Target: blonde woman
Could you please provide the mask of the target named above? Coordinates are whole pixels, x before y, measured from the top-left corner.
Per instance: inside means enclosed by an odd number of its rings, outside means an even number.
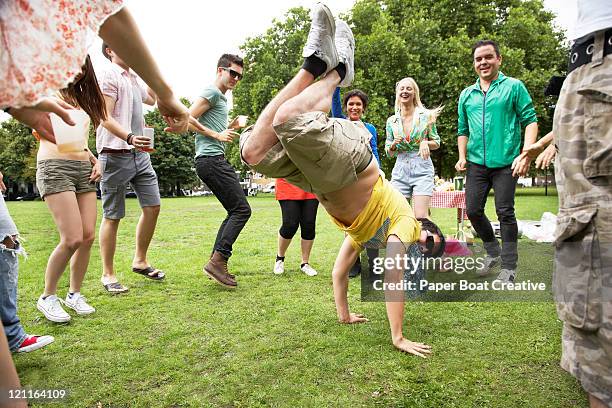
[[[434,185],[434,169],[429,152],[440,147],[440,138],[436,130],[435,121],[440,112],[442,107],[431,110],[424,107],[420,99],[419,87],[413,78],[408,77],[399,81],[396,86],[395,114],[388,118],[386,124],[386,136],[385,151],[391,157],[397,157],[392,173],[391,184],[397,189],[408,199],[413,198],[413,207],[416,218],[427,218]]]

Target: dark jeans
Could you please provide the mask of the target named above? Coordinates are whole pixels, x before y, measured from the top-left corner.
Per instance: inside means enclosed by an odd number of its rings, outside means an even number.
[[[223,206],[227,212],[227,216],[221,225],[218,231],[214,246],[214,250],[219,252],[228,258],[232,255],[232,246],[238,237],[251,215],[251,210],[239,181],[238,177],[234,169],[227,161],[223,155],[216,156],[201,156],[195,159],[196,172],[199,178],[206,184]]]
[[[510,166],[499,168],[492,168],[468,162],[467,167],[466,202],[466,212],[474,228],[483,241],[484,246],[488,254],[494,257],[501,256],[501,267],[507,269],[516,269],[518,257],[517,244],[518,229],[514,207],[514,199],[517,179],[513,177]],[[495,205],[497,215],[500,225],[502,245],[501,250],[489,220],[485,214],[485,206],[491,187],[494,191]]]
[[[301,229],[301,238],[305,240],[314,240],[315,236],[315,231],[317,211],[319,203],[317,199],[310,199],[306,200],[279,200],[279,204],[281,208],[282,216],[282,225],[278,233],[284,238],[289,240],[293,238],[299,226]]]

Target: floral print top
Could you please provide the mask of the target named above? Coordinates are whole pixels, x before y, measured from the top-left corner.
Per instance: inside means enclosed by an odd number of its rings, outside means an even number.
[[[386,126],[386,134],[385,151],[389,157],[396,157],[399,152],[406,152],[419,151],[421,141],[426,140],[434,141],[440,144],[440,140],[435,123],[428,127],[429,113],[424,109],[416,107],[413,117],[412,127],[407,134],[404,130],[400,113],[398,112],[387,119]],[[396,150],[391,151],[390,148],[396,136],[401,137],[401,142],[396,145]]]
[[[65,88],[81,70],[87,54],[87,41],[88,29],[97,33],[100,26],[108,17],[121,9],[124,0],[0,0],[0,107],[17,107],[34,105],[43,97],[53,95],[54,91]]]

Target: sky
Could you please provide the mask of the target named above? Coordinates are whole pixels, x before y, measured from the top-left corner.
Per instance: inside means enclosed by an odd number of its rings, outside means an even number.
[[[226,5],[221,1],[183,0],[125,0],[164,76],[173,89],[176,95],[192,99],[199,94],[200,90],[215,80],[216,62],[222,53],[239,53],[239,46],[248,38],[264,33],[271,25],[273,19],[282,19],[287,10],[293,7],[303,6],[309,9],[317,0],[233,0]],[[576,0],[544,0],[545,7],[557,15],[556,24],[570,35],[572,34],[576,12]],[[90,49],[95,69],[103,69],[109,62],[100,54],[101,40],[92,35]],[[326,3],[334,15],[349,11],[355,0],[327,0]],[[7,119],[3,111],[0,115],[0,120]]]
[[[223,2],[213,2],[197,0],[172,0],[171,2],[159,0],[127,0],[126,2],[163,73],[177,95],[193,99],[203,87],[214,81],[217,61],[222,53],[239,53],[239,47],[247,38],[259,35],[272,25],[272,19],[281,19],[289,8],[300,6],[308,8],[315,4],[316,0],[232,0],[227,7],[222,6]],[[572,33],[577,0],[544,0],[545,7],[557,15],[556,25]],[[327,0],[326,3],[334,15],[350,10],[355,0]],[[101,43],[96,41],[91,48],[95,67],[104,66],[107,62],[99,51]]]

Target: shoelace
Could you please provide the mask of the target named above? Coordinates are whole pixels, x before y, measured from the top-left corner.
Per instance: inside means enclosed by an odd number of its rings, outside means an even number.
[[[63,311],[63,308],[61,307],[61,303],[59,298],[56,297],[55,299],[51,299],[50,304],[50,309],[55,312]]]

